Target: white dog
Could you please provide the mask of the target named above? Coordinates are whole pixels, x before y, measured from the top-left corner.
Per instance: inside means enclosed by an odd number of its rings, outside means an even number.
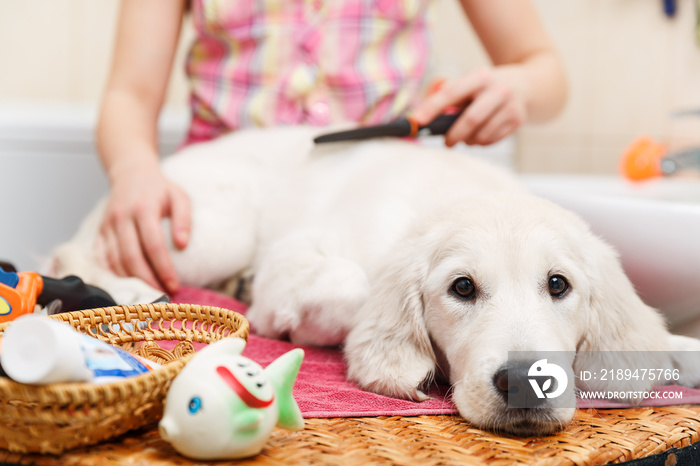
[[[700,341],[669,335],[659,314],[640,301],[611,248],[592,234],[581,219],[556,205],[529,195],[511,175],[464,155],[395,140],[313,146],[314,129],[302,128],[244,131],[184,150],[163,162],[165,173],[187,191],[192,203],[193,229],[188,248],[171,253],[182,284],[211,288],[249,268],[254,274],[252,304],[247,316],[257,334],[312,345],[344,345],[349,378],[365,389],[395,397],[423,400],[422,387],[438,374],[444,374],[453,386],[453,398],[462,416],[477,426],[519,434],[548,433],[567,425],[574,413],[574,383],[569,384],[562,398],[572,405],[560,408],[546,401],[533,409],[508,408],[506,398],[515,382],[505,380],[505,374],[526,377],[527,367],[509,360],[509,351],[564,351],[572,355],[559,362],[578,373],[590,368],[584,356],[573,357],[576,351],[653,351],[700,350]],[[107,271],[93,247],[103,208],[99,207],[87,219],[74,239],[56,250],[51,262],[54,275],[74,274],[110,292],[120,302],[147,301],[161,294],[138,280],[120,278]],[[698,385],[700,368],[695,360],[659,354],[644,361],[651,368],[678,368],[681,384]],[[628,381],[628,387],[647,390],[658,381]],[[610,389],[609,382],[593,380],[587,388]]]

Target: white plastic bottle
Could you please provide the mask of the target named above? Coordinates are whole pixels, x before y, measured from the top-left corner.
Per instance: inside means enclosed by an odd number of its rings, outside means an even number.
[[[2,336],[2,345],[0,351],[0,362],[7,375],[15,381],[28,384],[45,384],[67,382],[83,382],[106,383],[122,380],[126,377],[139,375],[161,367],[156,363],[145,360],[95,338],[78,332],[66,323],[45,317],[26,315],[15,320],[6,330]]]

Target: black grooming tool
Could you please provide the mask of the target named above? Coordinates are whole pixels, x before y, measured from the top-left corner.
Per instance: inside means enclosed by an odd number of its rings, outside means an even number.
[[[459,117],[463,109],[460,109],[453,113],[449,113],[441,114],[428,124],[423,126],[418,125],[417,122],[409,117],[401,118],[390,123],[386,124],[363,127],[351,130],[330,133],[318,136],[313,141],[317,144],[335,142],[360,140],[383,137],[415,137],[422,134],[437,135],[444,135]]]

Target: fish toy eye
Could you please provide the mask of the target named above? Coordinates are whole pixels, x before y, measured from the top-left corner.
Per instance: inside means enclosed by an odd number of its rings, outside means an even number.
[[[193,397],[189,402],[188,409],[191,415],[192,414],[196,414],[201,409],[202,405],[201,398],[197,397]]]

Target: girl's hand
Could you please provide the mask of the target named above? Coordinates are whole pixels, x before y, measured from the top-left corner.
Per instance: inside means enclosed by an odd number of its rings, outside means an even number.
[[[165,178],[159,170],[148,170],[138,169],[118,178],[113,178],[112,188],[99,234],[97,244],[98,257],[117,275],[138,277],[151,286],[172,293],[178,289],[179,282],[169,254],[162,223],[162,218],[169,217],[171,221],[171,232],[174,245],[182,250],[188,244],[191,226],[191,216],[189,198],[179,187]]]
[[[461,141],[468,144],[487,145],[492,144],[508,136],[524,123],[527,117],[526,104],[524,94],[517,86],[519,73],[516,66],[501,67],[480,69],[466,74],[458,78],[448,80],[435,92],[427,98],[414,109],[412,116],[420,125],[427,124],[440,114],[444,109],[451,106],[466,107],[461,115],[445,136],[445,144],[450,147]]]

